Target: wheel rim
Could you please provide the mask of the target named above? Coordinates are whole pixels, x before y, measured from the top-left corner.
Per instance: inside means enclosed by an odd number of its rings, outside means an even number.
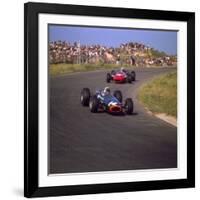
[[[89,106],[91,110],[92,107],[92,101],[90,101]]]
[[[81,94],[81,102],[83,102],[83,96]]]

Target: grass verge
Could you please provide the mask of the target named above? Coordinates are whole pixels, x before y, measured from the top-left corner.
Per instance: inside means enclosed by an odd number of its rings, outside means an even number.
[[[108,69],[119,68],[119,65],[113,64],[81,64],[50,64],[49,66],[50,74],[51,76],[55,76],[69,73],[80,72],[91,71],[103,69]],[[127,66],[123,65],[125,67],[129,67],[127,64]]]
[[[173,73],[169,73],[165,75],[160,76],[157,78],[144,85],[139,89],[138,98],[140,102],[152,112],[155,113],[165,113],[174,117],[177,117],[177,74],[178,73],[174,72]]]

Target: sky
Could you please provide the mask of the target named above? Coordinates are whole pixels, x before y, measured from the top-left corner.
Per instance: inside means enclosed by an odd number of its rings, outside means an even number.
[[[71,43],[80,41],[81,45],[86,45],[97,44],[102,45],[108,47],[119,47],[120,44],[130,42],[136,42],[144,44],[154,48],[160,51],[163,51],[170,55],[177,55],[177,32],[175,31],[148,30],[136,29],[119,29],[105,28],[91,27],[69,26],[53,25],[49,25],[49,40],[50,42],[59,40],[66,41]]]

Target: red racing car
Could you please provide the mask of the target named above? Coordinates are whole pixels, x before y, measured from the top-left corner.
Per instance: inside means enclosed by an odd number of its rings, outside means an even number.
[[[127,70],[126,70],[123,68],[119,69],[121,70],[112,70],[111,73],[107,73],[106,79],[107,83],[111,83],[109,82],[114,81],[117,83],[127,83],[125,82],[131,83],[136,80],[136,75],[135,71],[131,71],[131,72]]]

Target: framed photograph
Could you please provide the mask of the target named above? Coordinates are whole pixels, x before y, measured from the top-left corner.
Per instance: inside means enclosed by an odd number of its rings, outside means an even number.
[[[185,12],[151,10],[54,4],[36,3],[26,3],[24,7],[24,72],[25,76],[24,97],[24,193],[25,197],[34,197],[136,191],[195,187],[195,13]]]

